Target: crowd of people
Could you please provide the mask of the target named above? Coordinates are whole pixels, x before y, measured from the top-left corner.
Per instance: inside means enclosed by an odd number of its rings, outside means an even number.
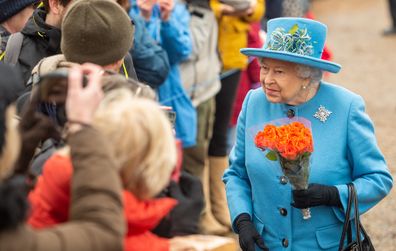
[[[162,251],[194,250],[181,236],[202,234],[223,236],[238,233],[241,250],[275,250],[292,247],[297,250],[334,250],[348,199],[344,184],[353,181],[361,198],[361,211],[365,212],[386,195],[392,186],[392,180],[381,153],[376,144],[371,122],[365,114],[363,101],[356,95],[322,82],[324,72],[339,72],[340,66],[329,61],[333,55],[324,44],[326,33],[309,10],[310,0],[0,0],[0,250],[155,250]],[[314,120],[312,128],[317,149],[315,155],[326,154],[326,162],[315,163],[314,186],[277,197],[279,186],[289,184],[280,173],[261,173],[266,167],[251,139],[252,128],[282,117],[285,112],[290,121],[301,116]],[[337,100],[337,106],[330,106],[330,110],[338,112],[340,121],[333,120],[326,124],[336,130],[321,138],[317,134],[323,134],[322,122],[307,114],[332,100]],[[324,218],[311,221],[306,229],[290,204],[294,200],[294,208],[318,207],[311,211]],[[300,53],[299,27],[306,27],[318,41]],[[283,38],[274,46],[275,32],[290,31],[297,44],[288,45],[289,40]],[[339,138],[340,149],[329,154],[332,145],[320,146]],[[324,229],[334,237],[314,240],[320,233],[317,228]],[[336,166],[338,175],[332,175],[330,168]]]

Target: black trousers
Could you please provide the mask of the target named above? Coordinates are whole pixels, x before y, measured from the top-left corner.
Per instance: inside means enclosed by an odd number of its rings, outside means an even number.
[[[221,88],[220,92],[216,96],[216,100],[215,119],[213,129],[213,133],[212,138],[209,145],[209,156],[222,157],[227,156],[227,137],[228,127],[232,115],[233,107],[236,95],[241,73],[241,71],[237,71],[226,77],[221,80]]]
[[[389,8],[392,20],[393,28],[396,28],[396,0],[389,0]]]

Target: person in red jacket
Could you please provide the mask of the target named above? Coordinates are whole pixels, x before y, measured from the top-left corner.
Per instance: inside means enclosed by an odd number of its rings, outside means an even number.
[[[126,219],[128,228],[124,243],[126,251],[151,250],[166,251],[170,250],[171,243],[169,239],[159,237],[150,232],[172,209],[177,203],[176,199],[168,198],[151,199],[156,195],[168,184],[177,159],[176,146],[170,123],[162,110],[152,101],[146,99],[134,98],[132,92],[124,87],[108,92],[99,107],[95,115],[93,124],[106,138],[120,167],[119,171],[123,185],[124,214]],[[70,197],[70,189],[73,166],[67,146],[54,154],[45,164],[42,175],[38,180],[34,190],[30,193],[29,198],[31,205],[31,212],[28,222],[33,228],[46,228],[67,221],[69,216],[69,206],[73,198]]]

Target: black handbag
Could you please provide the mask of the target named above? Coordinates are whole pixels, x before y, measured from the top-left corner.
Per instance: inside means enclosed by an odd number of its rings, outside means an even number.
[[[360,217],[358,209],[358,201],[357,196],[354,185],[351,183],[348,184],[348,192],[349,194],[347,207],[345,220],[341,237],[339,245],[339,251],[375,251],[375,250],[368,235],[360,221]],[[352,227],[354,227],[356,235],[356,240],[352,240]],[[351,215],[352,208],[353,208],[355,217],[352,220],[350,219]],[[345,248],[345,237],[347,237],[347,244]],[[362,237],[363,235],[363,241]]]

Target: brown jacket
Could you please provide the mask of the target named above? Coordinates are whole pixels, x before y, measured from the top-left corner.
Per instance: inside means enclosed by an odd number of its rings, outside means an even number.
[[[110,155],[110,150],[102,136],[94,128],[86,128],[69,136],[68,142],[71,147],[71,153],[74,170],[71,193],[72,197],[69,222],[48,230],[36,231],[24,225],[14,230],[0,233],[0,251],[85,251],[112,251],[123,250],[123,238],[125,230],[121,192],[121,184],[115,163]]]

